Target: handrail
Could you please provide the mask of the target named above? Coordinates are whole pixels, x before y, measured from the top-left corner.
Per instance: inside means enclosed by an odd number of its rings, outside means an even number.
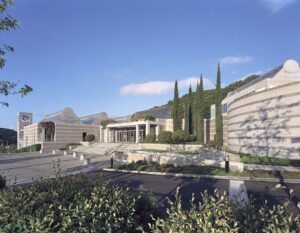
[[[116,151],[125,144],[122,144],[124,143],[121,144],[118,146],[114,148],[113,148],[107,152],[107,150],[104,154],[105,156],[109,156]]]

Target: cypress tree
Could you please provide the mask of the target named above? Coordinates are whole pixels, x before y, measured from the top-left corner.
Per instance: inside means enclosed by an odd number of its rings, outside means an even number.
[[[193,118],[192,113],[192,102],[193,104],[192,97],[192,88],[190,84],[189,91],[185,106],[185,131],[186,131],[190,134],[194,133],[193,132],[192,125]]]
[[[198,91],[198,100],[197,98],[198,106],[198,124],[197,131],[198,137],[197,137],[199,142],[203,144],[204,142],[204,96],[203,79],[201,74],[201,76],[200,83]]]
[[[181,129],[181,122],[179,110],[179,99],[178,84],[177,80],[175,81],[174,92],[173,106],[172,110],[173,126],[173,131],[176,131]]]
[[[195,109],[194,114],[194,120],[195,132],[197,140],[199,139],[199,129],[198,131],[199,116],[200,112],[199,111],[200,106],[199,97],[199,91],[200,85],[199,87],[199,82],[197,82],[196,92],[195,94],[194,103],[195,101],[194,106]]]
[[[216,89],[215,108],[215,121],[216,133],[215,142],[217,146],[222,146],[223,144],[223,123],[221,107],[222,101],[221,79],[220,65],[219,63],[218,66],[217,76],[216,85]]]

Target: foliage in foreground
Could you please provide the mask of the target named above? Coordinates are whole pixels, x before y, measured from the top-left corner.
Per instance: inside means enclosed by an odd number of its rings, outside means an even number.
[[[155,219],[155,223],[150,225],[151,232],[158,233],[162,232],[167,233],[180,232],[184,233],[205,232],[243,232],[247,233],[264,232],[272,232],[276,233],[285,232],[293,232],[295,233],[300,231],[300,220],[299,216],[294,217],[287,207],[288,206],[274,206],[271,210],[264,206],[257,212],[252,203],[242,209],[237,208],[229,199],[226,195],[220,195],[215,191],[215,195],[209,195],[206,191],[202,195],[202,203],[195,203],[194,195],[191,201],[191,208],[187,211],[184,210],[182,206],[182,202],[178,196],[178,190],[177,193],[175,202],[169,201],[170,207],[167,211],[167,217],[164,219],[159,218]]]
[[[82,176],[63,178],[59,178],[49,181],[40,181],[28,187],[14,187],[12,191],[6,190],[0,192],[0,232],[87,232],[137,232],[139,228],[145,227],[151,221],[150,214],[153,214],[154,208],[151,201],[147,195],[141,192],[132,193],[128,189],[122,188],[112,184],[93,181],[82,175]]]
[[[264,206],[257,211],[251,203],[243,209],[239,209],[231,202],[226,194],[220,196],[216,190],[213,196],[204,191],[200,204],[196,202],[194,196],[191,200],[191,206],[189,210],[184,209],[177,190],[175,201],[171,201],[164,217],[157,217],[157,209],[153,204],[153,200],[145,192],[133,192],[125,188],[108,183],[102,183],[98,180],[92,180],[83,175],[79,176],[63,178],[59,177],[53,180],[45,181],[38,181],[29,187],[15,187],[11,190],[7,189],[0,191],[0,232],[109,232],[136,232],[173,233],[182,232],[186,233],[209,232],[300,232],[300,221],[299,216],[293,216],[286,205],[277,205],[270,209]]]

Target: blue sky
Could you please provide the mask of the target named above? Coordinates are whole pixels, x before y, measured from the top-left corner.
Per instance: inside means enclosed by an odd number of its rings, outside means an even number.
[[[16,128],[16,116],[18,111],[34,112],[34,121],[41,119],[45,114],[57,111],[65,107],[72,107],[79,116],[105,111],[110,115],[117,116],[130,114],[136,111],[163,104],[171,99],[174,80],[180,80],[180,95],[184,94],[189,84],[195,82],[202,72],[205,79],[205,88],[213,88],[215,83],[217,63],[221,62],[222,80],[224,86],[253,73],[261,74],[279,65],[287,59],[292,58],[300,62],[300,0],[294,0],[147,0],[80,0],[18,0],[9,13],[20,21],[20,29],[0,35],[0,44],[9,43],[15,47],[15,52],[7,57],[7,65],[0,72],[0,79],[6,79],[33,86],[34,92],[24,98],[16,96],[1,99],[10,102],[10,108],[1,108],[0,127]]]

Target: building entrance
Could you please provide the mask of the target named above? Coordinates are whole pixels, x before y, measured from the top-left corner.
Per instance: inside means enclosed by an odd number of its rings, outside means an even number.
[[[115,133],[115,142],[120,143],[135,143],[136,141],[136,130],[130,129],[125,129],[123,130],[116,130]],[[140,142],[143,141],[145,136],[144,131],[145,130],[141,129],[139,131],[139,140]]]

